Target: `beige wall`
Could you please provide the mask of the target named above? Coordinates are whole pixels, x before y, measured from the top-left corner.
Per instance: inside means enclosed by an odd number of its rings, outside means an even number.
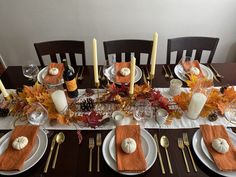
[[[164,63],[166,58],[166,53],[167,39],[180,36],[206,36],[219,37],[220,40],[214,60],[214,62],[232,62],[236,57],[236,23],[235,19],[236,13],[236,0],[0,0],[0,52],[4,58],[7,65],[18,65],[28,63],[39,63],[32,43],[37,42],[51,40],[63,39],[84,40],[86,43],[86,52],[88,64],[91,64],[91,42],[93,37],[96,37],[98,41],[99,63],[102,64],[104,56],[102,41],[107,40],[126,38],[151,39],[154,31],[159,32],[158,63]]]

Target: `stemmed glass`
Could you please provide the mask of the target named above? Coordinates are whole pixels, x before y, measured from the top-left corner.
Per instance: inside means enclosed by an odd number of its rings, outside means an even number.
[[[28,78],[30,80],[36,81],[37,76],[39,72],[39,69],[36,65],[32,64],[28,64],[30,65],[26,65],[22,66],[22,71],[24,76]]]

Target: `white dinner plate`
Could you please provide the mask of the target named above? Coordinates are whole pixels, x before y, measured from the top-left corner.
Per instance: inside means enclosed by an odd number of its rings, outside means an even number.
[[[151,168],[155,161],[156,161],[157,155],[157,150],[156,146],[155,141],[152,137],[151,134],[144,129],[140,129],[141,133],[141,137],[143,137],[147,143],[148,146],[147,147],[142,145],[142,147],[145,155],[146,154],[147,154],[146,159],[145,157],[147,163],[147,167],[146,171]],[[103,156],[107,164],[115,171],[124,175],[137,175],[145,172],[145,171],[137,173],[127,172],[119,172],[117,169],[117,164],[115,160],[112,157],[109,151],[109,148],[110,142],[115,135],[115,130],[113,130],[109,132],[105,138],[103,143],[102,150]]]
[[[109,144],[109,152],[112,158],[116,161],[116,150],[115,141],[115,137],[114,135],[111,139],[110,143]],[[144,152],[145,159],[146,159],[149,153],[148,143],[143,135],[141,133],[141,141],[142,149],[146,150]]]
[[[192,142],[193,148],[197,156],[202,162],[205,165],[210,169],[216,173],[224,176],[231,177],[235,177],[236,175],[236,171],[230,172],[220,171],[216,165],[215,165],[213,161],[210,160],[204,152],[201,146],[201,142],[202,136],[200,129],[196,131],[193,137]],[[227,130],[227,132],[233,143],[233,144],[236,143],[236,134],[233,132],[229,130]]]
[[[108,68],[104,70],[104,74],[111,82],[115,82],[115,72],[114,65],[113,65]],[[142,75],[142,73],[141,69],[137,66],[135,68],[135,77],[134,79],[135,81],[134,80],[135,84],[137,82],[141,79]],[[121,83],[116,83],[119,84]]]
[[[187,79],[186,75],[185,77],[185,72],[181,64],[177,64],[174,69],[174,71],[177,77],[183,81],[186,81]],[[204,65],[200,64],[200,67],[204,76],[208,79],[211,80],[213,80],[213,73],[209,68]]]
[[[37,76],[37,79],[39,83],[43,84],[44,77],[47,75],[48,71],[48,66],[47,66],[42,69],[40,71]],[[54,86],[58,86],[64,83],[64,79],[60,79],[62,80],[58,83],[56,84],[49,84],[47,85]],[[74,68],[71,66],[68,67],[74,72]]]
[[[0,174],[3,175],[9,175],[7,176],[19,174],[29,169],[37,163],[41,158],[45,152],[48,144],[48,141],[47,136],[43,130],[39,129],[35,143],[33,148],[31,152],[25,161],[23,166],[22,170],[18,171],[0,171]],[[0,139],[0,154],[2,154],[7,148],[9,144],[10,136],[11,138],[12,131],[11,131],[6,134]]]

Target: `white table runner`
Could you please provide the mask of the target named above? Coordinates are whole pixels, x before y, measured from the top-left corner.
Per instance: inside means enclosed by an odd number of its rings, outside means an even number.
[[[236,125],[231,123],[224,118],[226,117],[219,116],[217,120],[213,122],[211,122],[206,118],[204,118],[200,117],[200,118],[196,120],[192,120],[188,119],[184,114],[181,119],[174,119],[171,125],[161,125],[161,126],[153,119],[146,121],[145,124],[141,123],[140,122],[141,127],[152,129],[160,128],[163,129],[170,129],[191,128],[198,128],[201,124],[218,125],[223,125],[227,127],[236,127]],[[73,123],[71,123],[67,125],[61,125],[57,123],[55,125],[51,125],[48,121],[43,127],[49,130],[55,129],[54,130],[83,130],[107,130],[115,128],[115,124],[111,119],[109,122],[95,129],[90,127],[86,127],[81,124]],[[0,128],[1,130],[8,129],[13,129],[14,127],[14,122],[16,118],[9,116],[4,118],[0,118]],[[167,96],[165,97],[171,98],[171,97],[168,92],[170,88],[158,88],[162,95]],[[20,124],[24,124],[27,122],[23,122],[17,121],[16,125]],[[80,89],[79,92],[81,95],[84,91],[84,89]],[[183,88],[182,87],[183,91],[188,91],[188,88]]]

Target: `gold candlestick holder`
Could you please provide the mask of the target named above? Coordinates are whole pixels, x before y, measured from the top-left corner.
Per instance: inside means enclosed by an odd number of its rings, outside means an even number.
[[[150,73],[150,86],[152,89],[153,83],[154,75]]]
[[[99,90],[100,84],[100,82],[97,82],[96,81],[95,86],[97,90],[97,101],[99,104],[100,96]]]

